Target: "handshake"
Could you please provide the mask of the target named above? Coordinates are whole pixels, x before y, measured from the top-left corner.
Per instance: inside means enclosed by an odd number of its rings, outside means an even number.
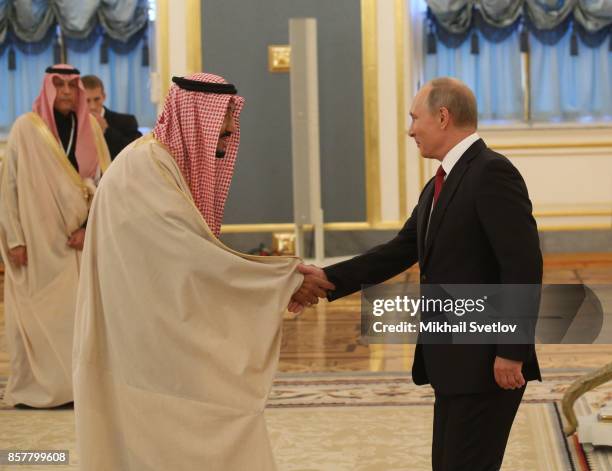
[[[305,308],[318,303],[319,299],[327,297],[327,291],[335,289],[335,285],[330,282],[322,269],[313,265],[309,265],[299,264],[298,269],[304,276],[303,282],[299,289],[294,293],[287,308],[290,312],[297,313],[301,312]]]

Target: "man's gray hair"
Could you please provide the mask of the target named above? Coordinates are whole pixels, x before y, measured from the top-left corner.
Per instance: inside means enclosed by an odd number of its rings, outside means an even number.
[[[436,114],[440,108],[444,107],[448,110],[456,126],[460,128],[466,128],[477,127],[478,116],[476,99],[474,94],[467,85],[456,79],[448,77],[442,77],[431,80],[428,84],[431,88],[427,100],[428,107],[431,114]]]

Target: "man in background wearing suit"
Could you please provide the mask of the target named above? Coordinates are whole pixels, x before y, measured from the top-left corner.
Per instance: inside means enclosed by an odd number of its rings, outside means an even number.
[[[100,78],[94,75],[87,75],[82,77],[82,81],[86,92],[88,105],[91,112],[97,120],[103,132],[112,160],[130,143],[143,135],[138,130],[138,124],[135,116],[128,114],[124,114],[112,111],[105,107],[104,104],[106,97],[104,89],[104,85]]]
[[[542,279],[542,260],[536,223],[532,215],[532,207],[523,178],[507,158],[489,149],[477,133],[477,108],[475,96],[467,86],[455,79],[439,78],[428,83],[416,94],[410,114],[412,122],[409,133],[416,143],[423,157],[441,161],[436,176],[427,183],[411,216],[394,239],[350,260],[327,267],[299,266],[305,278],[324,279],[336,284],[335,292],[324,293],[311,281],[295,293],[288,308],[295,312],[317,301],[323,293],[332,301],[360,290],[363,285],[379,284],[419,262],[421,284],[540,284]],[[440,345],[420,344],[416,347],[412,373],[414,382],[419,385],[430,383],[435,392],[432,456],[433,471],[491,471],[500,469],[511,427],[526,387],[526,380],[541,380],[534,345]]]

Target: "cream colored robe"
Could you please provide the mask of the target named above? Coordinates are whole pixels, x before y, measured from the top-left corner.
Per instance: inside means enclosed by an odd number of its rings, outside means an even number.
[[[82,471],[143,471],[162,470],[269,471],[275,468],[263,413],[278,362],[283,311],[303,278],[295,270],[299,260],[292,257],[256,257],[233,252],[213,236],[192,200],[189,190],[174,159],[162,145],[149,136],[136,141],[119,155],[101,182],[94,199],[88,225],[78,297],[73,361],[77,444]]]
[[[84,182],[70,163],[61,146],[41,118],[36,113],[27,113],[16,120],[9,136],[0,182],[0,249],[5,265],[5,307],[6,331],[11,371],[4,399],[9,405],[24,404],[35,407],[52,407],[73,401],[71,367],[72,338],[79,267],[80,252],[67,246],[68,237],[86,221],[92,193],[95,189],[92,182]],[[27,246],[28,266],[16,268],[9,260],[8,250],[21,245]],[[104,169],[111,160],[98,124],[92,119],[99,154],[104,156]]]

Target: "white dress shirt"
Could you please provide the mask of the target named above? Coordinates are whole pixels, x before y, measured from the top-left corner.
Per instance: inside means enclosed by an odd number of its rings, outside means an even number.
[[[441,163],[442,166],[446,174],[445,177],[445,181],[448,176],[457,162],[470,146],[478,140],[481,137],[475,132],[465,138],[457,144],[446,154]]]
[[[455,165],[462,156],[473,143],[474,143],[481,138],[475,131],[474,133],[466,137],[452,148],[443,158],[441,164],[445,172],[445,181]],[[428,236],[429,224],[433,210],[433,198],[431,204],[426,235],[426,241]]]

